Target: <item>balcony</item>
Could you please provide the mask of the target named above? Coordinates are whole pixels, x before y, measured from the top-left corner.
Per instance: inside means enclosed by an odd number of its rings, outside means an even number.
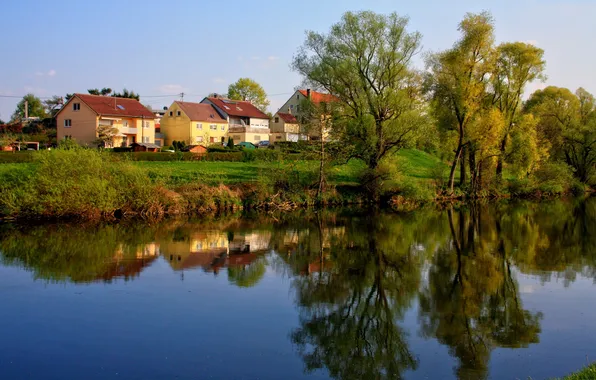
[[[129,127],[121,127],[120,130],[121,133],[124,134],[132,134],[136,135],[137,133],[137,128]]]

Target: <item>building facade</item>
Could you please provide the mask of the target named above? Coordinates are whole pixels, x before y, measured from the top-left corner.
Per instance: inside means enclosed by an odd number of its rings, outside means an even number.
[[[105,143],[106,147],[126,147],[136,142],[153,144],[155,140],[155,115],[148,109],[135,99],[83,94],[74,94],[56,115],[57,125],[57,139],[60,140],[66,137],[72,138],[82,145],[89,146],[95,145],[99,135],[98,131],[102,129],[110,129],[115,132],[111,140]]]
[[[198,144],[203,145],[220,144],[227,141],[229,127],[227,119],[220,114],[216,108],[209,104],[175,101],[168,109],[160,120],[160,131],[163,135],[165,139],[165,145],[171,145],[173,141],[183,141],[189,145],[193,145]]]

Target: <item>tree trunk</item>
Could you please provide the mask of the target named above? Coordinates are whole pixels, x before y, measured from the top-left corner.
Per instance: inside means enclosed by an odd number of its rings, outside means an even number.
[[[323,134],[323,127],[321,127],[320,132],[321,134],[320,139],[321,143],[320,150],[320,158],[319,177],[319,181],[317,193],[317,198],[320,202],[320,197],[322,194],[325,188],[325,180],[324,165],[325,157]]]
[[[507,136],[508,135],[504,136],[500,144],[500,156],[499,154],[496,170],[496,178],[498,182],[500,182],[502,178],[503,165],[506,147],[507,140]]]
[[[454,190],[454,185],[455,173],[460,157],[463,146],[463,136],[460,135],[457,150],[456,149],[454,160],[451,166],[449,181],[448,186],[450,190],[451,195],[452,194]]]
[[[475,194],[477,189],[477,176],[478,174],[476,166],[476,162],[475,151],[470,147],[468,148],[469,156],[469,160],[470,180],[471,190],[473,194]]]
[[[460,157],[460,187],[464,187],[466,180],[466,169],[465,165],[466,161],[466,152],[467,148],[463,146],[462,151]]]

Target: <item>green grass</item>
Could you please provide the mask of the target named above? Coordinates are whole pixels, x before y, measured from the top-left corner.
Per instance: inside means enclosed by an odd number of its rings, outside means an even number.
[[[162,182],[167,185],[175,186],[189,183],[198,182],[216,185],[221,183],[227,185],[255,182],[262,176],[275,169],[291,170],[299,173],[316,171],[319,165],[317,161],[288,161],[284,163],[259,161],[251,162],[230,162],[180,161],[136,161],[131,164],[146,171],[153,180]],[[427,181],[432,179],[432,170],[437,165],[443,165],[447,173],[449,168],[436,157],[416,149],[404,149],[399,152],[396,159],[400,172],[417,180]],[[331,167],[329,171],[329,181],[335,185],[357,185],[360,172],[366,167],[361,161],[351,160],[348,164]],[[25,168],[33,168],[33,163],[0,164],[0,175],[15,170],[25,170]]]
[[[593,364],[576,373],[570,375],[560,380],[592,380],[596,379],[596,363]]]

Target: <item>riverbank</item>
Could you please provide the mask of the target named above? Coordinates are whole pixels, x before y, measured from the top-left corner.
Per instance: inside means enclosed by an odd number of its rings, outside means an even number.
[[[241,162],[185,161],[135,161],[126,156],[92,150],[78,149],[35,152],[29,162],[0,165],[0,216],[6,219],[113,219],[137,217],[151,219],[180,215],[196,215],[246,209],[276,210],[372,203],[367,186],[361,185],[365,169],[364,163],[354,160],[343,165],[327,165],[324,191],[319,191],[319,162],[312,160],[278,159]],[[382,181],[382,203],[399,211],[410,211],[423,204],[435,202],[440,204],[469,199],[464,189],[457,189],[453,195],[441,190],[449,167],[435,156],[414,149],[402,150],[394,159],[394,166],[399,169]],[[481,198],[486,199],[514,197],[527,198],[555,197],[573,190],[547,178],[538,184],[510,182],[504,191],[488,190],[477,195]]]
[[[563,380],[592,380],[596,379],[596,363],[593,364],[576,373],[570,375],[562,379]]]

